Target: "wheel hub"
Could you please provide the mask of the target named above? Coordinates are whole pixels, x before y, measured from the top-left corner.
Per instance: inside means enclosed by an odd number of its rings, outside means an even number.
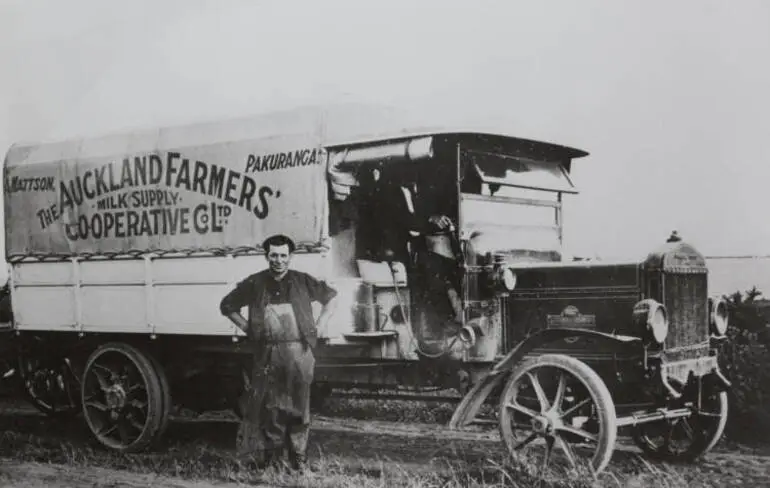
[[[111,411],[115,413],[121,411],[124,407],[126,403],[126,393],[120,384],[116,384],[107,388],[105,392],[106,401],[107,405]]]
[[[539,415],[532,418],[532,427],[534,432],[540,435],[553,435],[557,427],[558,419],[553,416],[545,414],[546,415]]]

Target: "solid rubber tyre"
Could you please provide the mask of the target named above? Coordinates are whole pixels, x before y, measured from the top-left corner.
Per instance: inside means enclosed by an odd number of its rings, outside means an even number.
[[[161,440],[168,427],[170,419],[170,415],[173,405],[170,384],[164,368],[161,362],[153,355],[148,352],[147,356],[150,360],[157,375],[160,383],[162,402],[163,404],[161,416],[161,424],[153,443]]]

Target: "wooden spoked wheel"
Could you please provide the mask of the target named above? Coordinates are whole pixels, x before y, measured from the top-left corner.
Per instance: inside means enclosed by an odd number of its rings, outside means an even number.
[[[542,475],[559,463],[559,454],[563,454],[567,469],[579,469],[586,468],[595,475],[602,471],[610,461],[617,436],[617,422],[615,408],[610,394],[601,378],[586,364],[569,356],[554,354],[548,354],[526,360],[514,369],[500,397],[499,424],[501,436],[508,450],[513,456],[524,455],[527,462],[539,463]]]
[[[726,392],[720,392],[703,398],[700,409],[696,409],[691,416],[643,424],[635,427],[633,433],[634,441],[650,458],[673,462],[692,462],[712,449],[724,433],[728,412],[728,398]]]
[[[117,451],[134,452],[145,449],[157,438],[164,428],[167,421],[168,410],[167,397],[153,360],[139,349],[124,343],[112,343],[100,346],[90,356],[85,367],[82,384],[82,405],[85,419],[91,432],[102,445]]]
[[[79,390],[78,379],[71,365],[70,361],[65,358],[41,358],[31,354],[19,354],[18,359],[19,376],[23,395],[31,404],[41,412],[51,417],[62,419],[76,416],[80,412]]]

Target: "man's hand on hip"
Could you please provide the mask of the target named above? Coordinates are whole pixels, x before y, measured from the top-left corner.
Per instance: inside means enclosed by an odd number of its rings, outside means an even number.
[[[239,312],[234,312],[227,315],[228,318],[240,329],[245,333],[248,334],[249,328],[248,322]]]

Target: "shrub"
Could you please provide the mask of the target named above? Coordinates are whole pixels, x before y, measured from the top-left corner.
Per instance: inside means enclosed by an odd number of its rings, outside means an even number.
[[[754,442],[758,440],[770,438],[770,348],[768,347],[765,320],[756,305],[755,299],[762,294],[755,289],[751,289],[744,298],[739,292],[727,297],[730,304],[730,325],[727,332],[728,340],[721,348],[721,363],[726,375],[734,385],[729,392],[730,407],[727,429],[727,435],[735,440]]]

